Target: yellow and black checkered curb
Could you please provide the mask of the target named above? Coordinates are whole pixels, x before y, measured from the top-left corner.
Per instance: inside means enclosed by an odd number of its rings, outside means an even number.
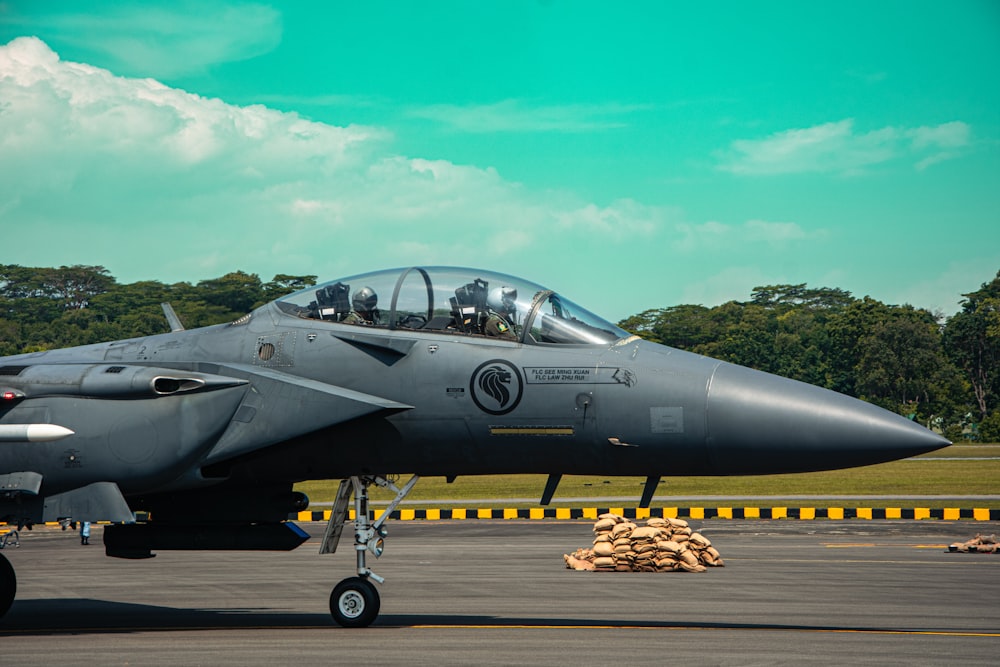
[[[613,513],[628,519],[641,520],[653,517],[693,519],[800,520],[895,520],[1000,521],[1000,509],[986,508],[913,508],[871,507],[672,507],[647,508],[626,507],[584,507],[580,508],[505,508],[397,509],[389,517],[394,520],[594,520],[602,513]],[[305,522],[328,521],[332,512],[328,510],[309,510],[290,514],[287,519]],[[374,519],[382,518],[383,510],[373,509]],[[355,512],[352,508],[349,512],[349,520],[355,520]],[[60,526],[60,522],[45,522],[45,526]],[[110,522],[102,521],[96,524],[106,524]],[[0,526],[8,525],[0,521]]]
[[[651,508],[606,507],[585,507],[581,508],[559,508],[401,509],[393,511],[390,518],[397,520],[427,520],[518,519],[595,520],[599,514],[614,513],[629,519],[638,520],[654,517],[693,519],[784,519],[807,520],[825,519],[834,520],[858,519],[863,520],[923,520],[927,519],[948,520],[1000,521],[1000,509],[982,508],[927,508],[859,507],[670,507]],[[306,522],[330,520],[331,510],[307,510],[290,515],[290,519]],[[383,510],[373,509],[375,520],[382,516]],[[353,509],[348,512],[350,521],[356,517]]]

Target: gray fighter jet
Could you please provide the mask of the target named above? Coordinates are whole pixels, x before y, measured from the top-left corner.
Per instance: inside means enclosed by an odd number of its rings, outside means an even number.
[[[540,501],[547,505],[562,474],[646,476],[640,506],[648,506],[661,476],[781,473],[844,468],[908,457],[949,445],[945,439],[893,413],[832,391],[644,341],[631,335],[547,288],[515,277],[476,269],[414,267],[353,276],[292,293],[228,324],[186,331],[168,307],[170,334],[0,358],[0,519],[19,524],[66,519],[113,522],[103,530],[107,556],[148,559],[155,550],[294,549],[309,536],[286,519],[309,502],[292,484],[311,479],[342,479],[320,552],[335,550],[353,497],[357,574],[337,585],[330,598],[331,614],[343,626],[368,626],[379,613],[378,576],[368,568],[368,557],[382,554],[385,519],[421,477],[542,472],[550,476]],[[395,490],[396,498],[378,521],[370,520],[368,490],[373,484]],[[17,587],[13,567],[0,555],[0,615],[11,605]],[[393,481],[401,474],[413,475],[401,489]]]

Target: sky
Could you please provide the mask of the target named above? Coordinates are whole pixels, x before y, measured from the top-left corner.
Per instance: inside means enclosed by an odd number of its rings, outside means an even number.
[[[241,269],[267,280],[280,273],[334,278],[385,268],[424,265],[470,266],[509,273],[545,285],[613,321],[651,308],[748,300],[756,286],[803,283],[954,315],[962,294],[974,291],[1000,271],[1000,4],[993,0],[679,3],[536,0],[410,2],[311,0],[283,3],[244,2],[0,0],[0,265],[102,265],[120,281],[196,282]]]

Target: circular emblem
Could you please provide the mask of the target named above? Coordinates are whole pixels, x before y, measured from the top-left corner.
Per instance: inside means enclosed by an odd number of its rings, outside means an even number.
[[[470,392],[475,403],[484,412],[494,415],[501,415],[509,413],[516,408],[521,399],[523,391],[523,382],[520,372],[515,366],[504,360],[494,359],[481,364],[473,373],[470,382]]]

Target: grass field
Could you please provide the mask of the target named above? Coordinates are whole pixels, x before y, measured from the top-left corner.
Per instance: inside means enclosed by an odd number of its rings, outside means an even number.
[[[959,500],[960,495],[1000,495],[1000,445],[956,445],[918,458],[846,470],[796,474],[735,477],[664,477],[659,486],[653,504],[662,506],[673,496],[818,496],[808,501],[767,500],[753,501],[754,506],[779,506],[805,504],[809,506],[883,505],[887,502],[822,500],[824,496],[859,495],[912,496],[910,500],[892,500],[891,506],[920,507],[935,506],[1000,508],[1000,501]],[[509,499],[540,498],[547,478],[543,475],[490,475],[461,477],[449,485],[444,478],[429,477],[421,479],[406,500],[420,502],[407,507],[461,506],[467,500],[490,500],[493,507],[537,507],[539,502],[508,502]],[[580,501],[568,502],[559,498],[623,497],[636,499],[628,505],[634,506],[641,495],[644,479],[636,477],[564,476],[550,506],[582,505]],[[331,502],[334,498],[339,481],[312,481],[296,485],[296,489],[307,494],[313,503]],[[381,489],[373,489],[372,498],[376,503],[390,500],[394,495]],[[930,501],[914,498],[929,495],[946,497]]]

